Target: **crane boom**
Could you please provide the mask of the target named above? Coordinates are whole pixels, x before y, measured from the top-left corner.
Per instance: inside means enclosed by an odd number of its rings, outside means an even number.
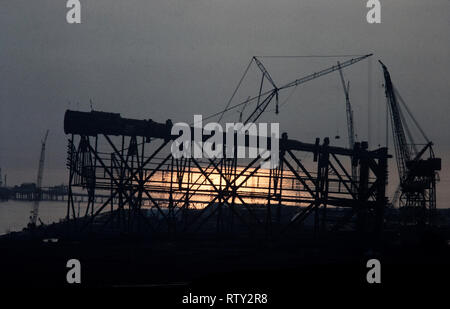
[[[343,62],[339,65],[334,65],[330,67],[315,73],[306,76],[289,83],[288,83],[283,86],[279,88],[281,90],[296,86],[303,83],[314,79],[328,74],[333,72],[339,70],[339,68],[344,68],[350,66],[367,58],[373,55],[374,54],[369,54],[362,56],[348,60]]]
[[[341,81],[344,91],[346,103],[347,126],[349,147],[351,149],[354,147],[355,143],[354,125],[353,118],[353,112],[349,98],[349,94],[350,82],[348,82],[346,86],[345,80],[341,66],[340,62],[338,61],[338,65],[340,76]],[[356,166],[352,164],[351,169],[351,176],[354,183],[356,183],[357,177],[357,170]],[[356,189],[352,183],[352,190],[355,191]]]
[[[41,196],[42,181],[43,177],[44,166],[45,158],[45,151],[46,143],[49,131],[48,129],[42,141],[41,142],[41,149],[38,169],[36,186],[37,194],[33,205],[33,209],[31,213],[30,222],[31,226],[35,226],[37,221],[38,216],[39,204]]]
[[[354,126],[353,117],[353,113],[349,97],[349,93],[350,83],[346,85],[343,73],[339,62],[338,63],[339,71],[342,85],[344,90],[346,103],[346,107],[347,123],[348,134],[349,148],[353,148],[354,146],[355,141]]]
[[[339,65],[334,65],[318,72],[313,73],[303,77],[290,82],[280,87],[276,87],[272,79],[260,61],[256,62],[258,66],[263,72],[263,77],[265,76],[274,87],[273,89],[264,92],[260,94],[249,99],[247,102],[257,99],[257,104],[255,108],[251,114],[246,119],[245,123],[256,122],[265,110],[274,97],[278,101],[278,95],[279,91],[291,88],[328,74],[343,68],[350,66],[373,55],[371,53],[366,55],[362,56],[348,60],[343,62]],[[261,101],[261,97],[266,97]]]
[[[396,154],[397,165],[401,182],[406,176],[406,162],[410,160],[411,156],[407,142],[403,124],[402,118],[393,84],[391,79],[390,74],[386,66],[380,61],[379,62],[382,66],[384,75],[385,83],[385,93],[387,100],[388,106],[391,113],[391,120],[393,132],[395,150]]]

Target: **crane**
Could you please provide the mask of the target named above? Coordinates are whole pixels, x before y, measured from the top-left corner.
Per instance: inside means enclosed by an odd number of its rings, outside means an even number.
[[[244,106],[251,102],[256,101],[256,106],[243,123],[246,124],[256,122],[265,111],[275,97],[276,104],[275,109],[278,115],[278,102],[279,92],[291,88],[320,77],[331,73],[337,70],[350,66],[371,56],[373,54],[368,54],[359,57],[353,58],[343,62],[339,65],[335,65],[292,81],[281,86],[277,86],[267,70],[260,60],[256,56],[253,57],[240,81],[223,111],[213,114],[204,119],[205,120],[219,115],[219,122],[226,112],[244,105]],[[247,73],[249,68],[254,61],[262,73],[262,75],[258,95],[249,98],[243,102],[230,106],[230,104],[242,82],[243,79]],[[263,92],[263,84],[266,79],[271,84],[272,88]]]
[[[47,130],[43,139],[41,142],[41,150],[39,162],[37,178],[36,187],[37,195],[35,198],[32,211],[31,210],[30,223],[29,225],[35,228],[38,217],[39,204],[41,197],[41,192],[43,175],[45,158],[45,151],[46,143],[49,131],[50,130]]]
[[[299,85],[341,69],[354,64],[371,56],[373,54],[369,54],[358,57],[350,59],[341,63],[341,64],[331,66],[318,72],[313,73],[285,84],[279,87],[277,87],[275,83],[262,63],[254,56],[255,61],[262,72],[263,73],[260,88],[259,95],[247,100],[247,102],[257,99],[256,107],[250,115],[249,115],[244,123],[256,122],[261,115],[266,109],[274,97],[276,100],[276,113],[278,113],[278,95],[280,91],[295,87]],[[273,89],[263,92],[262,91],[262,84],[265,77],[273,87]],[[265,96],[263,100],[260,99]]]
[[[407,221],[418,224],[432,224],[432,219],[436,206],[436,182],[438,178],[438,171],[441,170],[441,159],[435,157],[433,149],[433,144],[427,137],[407,106],[397,89],[393,85],[390,74],[386,66],[379,60],[382,67],[385,81],[385,93],[389,110],[394,143],[395,152],[400,183],[400,190],[396,192],[396,197],[399,201],[401,207],[407,215]],[[406,121],[406,116],[400,106],[399,101],[427,143],[420,145],[416,143]],[[424,157],[428,152],[428,158]],[[419,146],[423,147],[419,150]]]
[[[355,141],[354,125],[353,116],[353,112],[350,101],[349,96],[350,83],[349,80],[346,86],[345,80],[341,66],[340,62],[338,61],[337,63],[338,65],[340,76],[341,81],[345,96],[346,104],[347,126],[348,134],[348,138],[349,148],[351,149],[354,147]],[[356,166],[352,163],[351,171],[352,175],[351,175],[354,182],[356,181],[357,175],[357,170]]]
[[[348,132],[348,136],[349,148],[353,148],[354,146],[355,140],[354,125],[353,116],[353,112],[350,101],[349,96],[350,83],[349,81],[346,85],[343,73],[340,64],[340,62],[338,62],[339,71],[342,84],[344,91],[346,103],[347,126]]]

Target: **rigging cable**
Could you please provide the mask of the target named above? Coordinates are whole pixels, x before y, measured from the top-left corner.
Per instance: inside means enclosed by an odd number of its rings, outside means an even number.
[[[254,60],[254,58],[252,58],[247,67],[245,71],[235,89],[232,95],[228,101],[226,106],[222,113],[221,114],[218,120],[218,122],[220,122],[224,114],[227,110],[229,106],[234,98],[244,79],[248,72]]]

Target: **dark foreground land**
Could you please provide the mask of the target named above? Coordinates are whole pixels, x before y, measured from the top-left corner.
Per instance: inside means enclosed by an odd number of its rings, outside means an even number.
[[[435,230],[418,233],[385,232],[377,248],[369,246],[356,232],[342,232],[315,237],[307,232],[273,239],[229,236],[213,234],[170,237],[123,235],[110,238],[93,234],[80,239],[60,238],[57,242],[43,241],[42,237],[35,237],[21,233],[0,238],[0,263],[1,285],[9,287],[150,287],[156,298],[166,298],[169,294],[171,303],[180,303],[183,295],[190,293],[202,295],[221,295],[225,293],[268,293],[273,301],[296,301],[301,290],[308,289],[325,289],[337,290],[350,288],[407,287],[442,288],[442,284],[450,278],[450,248],[448,244],[448,231]],[[381,285],[366,283],[367,261],[373,257],[381,261]],[[66,281],[67,261],[74,258],[81,262],[81,285],[69,285]]]

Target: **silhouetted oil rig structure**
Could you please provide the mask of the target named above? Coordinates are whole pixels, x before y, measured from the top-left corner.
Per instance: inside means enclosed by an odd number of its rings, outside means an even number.
[[[369,151],[366,143],[356,143],[354,150],[331,146],[328,139],[311,144],[289,139],[285,133],[280,140],[280,163],[277,168],[263,171],[259,157],[244,165],[238,165],[237,158],[202,161],[194,158],[174,158],[170,151],[172,137],[170,121],[158,124],[154,121],[126,119],[112,113],[67,111],[65,118],[65,133],[71,135],[68,151],[68,166],[70,171],[68,217],[76,220],[76,206],[70,198],[76,188],[82,188],[89,196],[85,224],[94,224],[104,210],[110,210],[108,218],[101,216],[104,227],[121,229],[178,232],[198,231],[206,223],[214,222],[218,231],[233,230],[233,222],[237,221],[243,224],[253,233],[270,233],[299,225],[310,215],[314,215],[314,227],[315,231],[336,230],[348,223],[353,216],[357,218],[358,232],[379,233],[383,223],[383,214],[387,199],[385,195],[388,153],[386,148]],[[326,211],[329,206],[348,207],[351,211],[337,222],[330,224]],[[314,171],[308,170],[297,154],[304,152],[312,153],[316,167]],[[94,208],[93,198],[98,191],[111,193],[109,198],[99,207]],[[350,170],[345,167],[344,160],[348,161],[360,171],[357,183],[352,179]],[[150,201],[149,205],[144,208],[144,200]],[[169,150],[167,155],[161,156],[164,150]],[[265,185],[259,187],[254,179]],[[157,149],[151,150],[149,143]],[[282,212],[291,212],[288,216]],[[163,172],[166,178],[162,179]]]
[[[75,223],[77,230],[91,230],[99,220],[103,229],[111,231],[186,233],[214,225],[217,232],[232,231],[237,223],[245,227],[248,233],[270,235],[301,227],[311,215],[315,234],[350,227],[361,235],[365,233],[380,235],[386,223],[386,210],[391,211],[398,204],[409,224],[432,225],[436,207],[436,188],[437,172],[440,168],[440,159],[434,157],[432,144],[393,85],[387,67],[381,62],[385,80],[385,92],[390,113],[400,184],[391,202],[386,195],[388,154],[387,147],[370,150],[367,142],[356,142],[349,92],[350,85],[345,80],[342,69],[373,56],[368,54],[342,62],[317,72],[278,86],[260,59],[253,57],[234,93],[233,97],[252,64],[261,72],[259,94],[232,106],[229,101],[224,111],[214,114],[221,120],[225,112],[240,108],[240,121],[245,125],[256,122],[273,101],[278,114],[278,97],[281,92],[338,70],[345,94],[348,137],[348,148],[332,146],[328,137],[311,143],[290,139],[284,132],[279,140],[278,165],[273,169],[261,169],[261,163],[268,160],[259,156],[252,160],[242,160],[235,156],[216,159],[176,158],[170,152],[172,141],[178,137],[171,133],[172,122],[159,123],[152,120],[124,119],[118,114],[95,111],[87,112],[67,110],[64,120],[64,132],[69,135],[67,162],[69,173],[69,185],[44,188],[40,185],[26,184],[9,191],[9,197],[19,200],[68,200],[66,220]],[[427,142],[419,150],[406,120],[408,115]],[[40,168],[44,161],[46,136],[42,143]],[[253,103],[254,107],[243,119],[243,110]],[[312,154],[312,160],[301,159],[305,154]],[[85,203],[81,217],[79,210],[81,202]],[[246,134],[246,148],[251,136]],[[37,181],[43,177],[41,167]],[[266,141],[270,148],[271,137]]]
[[[436,183],[441,165],[440,159],[434,156],[432,145],[393,85],[387,67],[382,65],[385,81],[385,91],[390,112],[396,159],[399,171],[400,185],[393,200],[389,201],[386,192],[388,180],[388,147],[369,149],[367,141],[355,142],[353,114],[349,98],[349,84],[345,82],[342,69],[370,57],[371,53],[338,64],[278,87],[260,60],[254,56],[249,66],[255,64],[260,71],[261,77],[258,95],[231,106],[229,101],[224,111],[213,115],[222,118],[223,113],[240,107],[240,119],[244,124],[255,123],[273,101],[277,112],[279,92],[338,70],[345,93],[349,147],[332,146],[328,137],[310,143],[290,138],[284,132],[279,139],[276,168],[270,169],[260,168],[269,158],[240,159],[236,156],[212,159],[188,157],[175,158],[171,151],[172,142],[179,136],[172,134],[172,121],[161,122],[123,118],[120,114],[96,111],[86,112],[67,110],[64,117],[64,131],[68,136],[67,163],[69,182],[62,195],[67,197],[67,212],[65,221],[49,227],[33,226],[29,229],[31,235],[68,239],[89,240],[99,236],[119,240],[124,234],[150,240],[151,244],[178,239],[180,246],[194,247],[199,238],[202,245],[221,250],[229,250],[241,239],[240,247],[258,243],[255,239],[276,243],[284,250],[303,246],[320,246],[320,241],[326,240],[323,250],[334,249],[327,253],[331,259],[340,255],[353,256],[351,250],[340,253],[339,248],[352,245],[354,238],[360,254],[370,249],[380,250],[388,242],[393,242],[403,228],[422,230],[432,228],[436,221]],[[409,115],[427,141],[421,148],[414,141],[406,120]],[[243,119],[243,109],[252,103],[255,108]],[[186,248],[186,261],[192,261],[196,258]],[[245,146],[249,148],[250,133],[245,136]],[[274,144],[272,138],[267,138],[268,150]],[[165,257],[154,261],[169,264]],[[264,82],[270,86],[269,90],[263,88]],[[203,135],[203,142],[212,136]],[[81,196],[84,204],[80,213]]]
[[[262,157],[244,162],[236,158],[210,159],[174,158],[170,151],[171,142],[177,137],[171,134],[172,122],[159,123],[151,120],[125,119],[118,114],[95,111],[87,112],[67,111],[64,120],[64,132],[69,135],[68,158],[69,177],[67,218],[82,223],[80,229],[89,229],[99,221],[104,229],[111,230],[180,233],[186,233],[214,227],[218,232],[233,231],[235,224],[240,224],[249,234],[270,235],[301,227],[309,216],[313,216],[313,229],[315,234],[351,227],[361,235],[369,234],[375,237],[381,233],[385,224],[385,212],[390,204],[386,195],[388,155],[387,147],[369,150],[367,142],[354,142],[353,113],[342,69],[371,56],[365,55],[336,65],[279,87],[275,83],[261,61],[254,57],[253,61],[262,72],[261,83],[268,81],[272,88],[265,91],[260,87],[258,95],[243,102],[256,101],[256,106],[243,123],[255,122],[273,100],[278,107],[278,92],[338,70],[346,93],[349,148],[331,146],[328,138],[309,143],[291,139],[284,133],[279,142],[279,163],[275,169],[261,170]],[[394,90],[387,68],[383,65],[388,102],[391,112],[395,146],[401,181],[399,192],[403,209],[410,209],[409,224],[432,225],[436,204],[436,173],[440,168],[440,159],[435,159],[430,140],[423,149],[417,150],[415,144],[406,140],[411,134],[397,101],[398,93]],[[74,201],[75,191],[88,196],[84,216],[79,218]],[[95,205],[96,194],[110,195],[100,206]],[[299,158],[306,153],[312,154],[312,163]],[[427,150],[430,158],[422,159]],[[335,208],[347,210],[336,213]]]

